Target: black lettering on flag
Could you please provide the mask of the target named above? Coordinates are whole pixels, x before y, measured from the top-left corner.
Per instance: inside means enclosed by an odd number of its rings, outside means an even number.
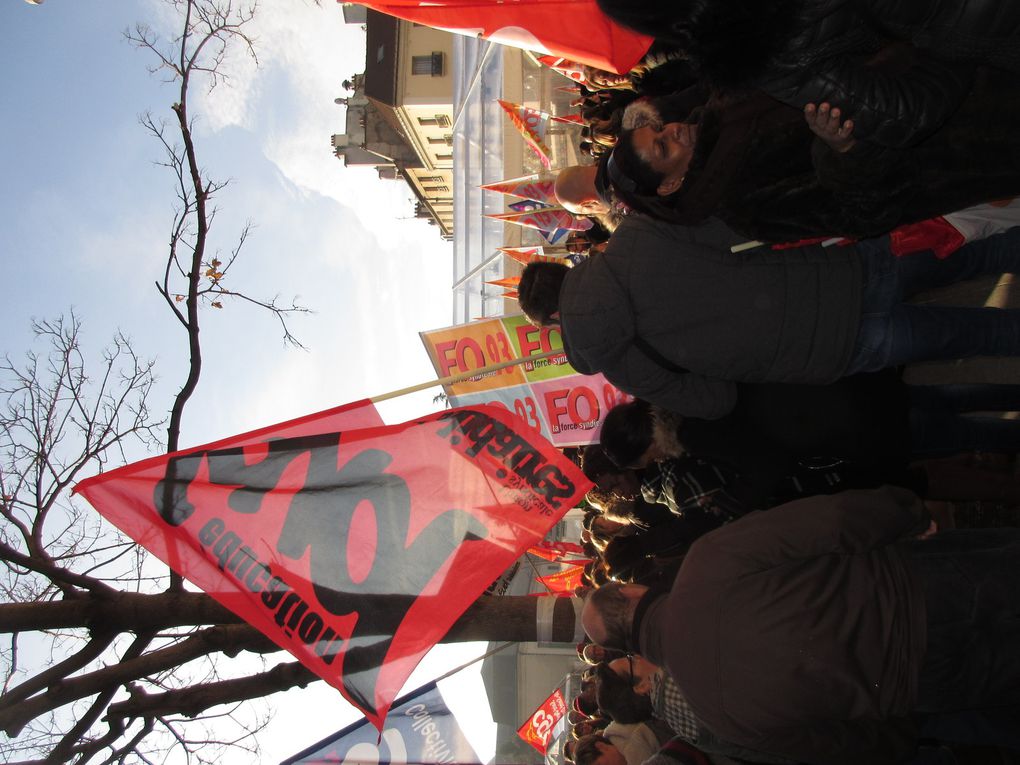
[[[384,472],[393,458],[382,450],[370,449],[357,454],[338,471],[336,452],[323,449],[313,452],[305,487],[294,496],[277,546],[280,553],[297,560],[309,549],[313,588],[323,608],[337,615],[357,612],[358,617],[346,648],[343,671],[345,688],[361,707],[375,711],[374,692],[377,678],[396,631],[407,611],[391,607],[367,613],[359,610],[358,596],[372,594],[418,594],[463,542],[487,537],[486,527],[464,510],[448,510],[428,525],[408,547],[406,543],[411,513],[411,497],[407,484],[400,476]],[[356,507],[363,502],[369,503],[376,519],[375,556],[368,574],[360,582],[351,580],[347,536]]]
[[[228,504],[233,510],[245,514],[253,514],[259,511],[265,494],[276,487],[283,473],[294,459],[305,452],[324,446],[332,446],[335,456],[340,433],[319,434],[268,441],[268,452],[263,459],[253,464],[247,464],[244,457],[245,446],[212,451],[202,451],[170,458],[163,479],[157,483],[154,492],[154,504],[163,519],[172,525],[179,526],[193,514],[195,508],[187,496],[188,487],[195,479],[204,458],[208,457],[209,482],[219,486],[235,486],[228,499]]]
[[[308,551],[312,586],[324,610],[336,615],[358,615],[344,651],[343,682],[349,696],[366,710],[375,711],[375,684],[394,637],[410,606],[367,610],[360,608],[359,595],[406,595],[415,597],[464,542],[486,538],[487,528],[467,511],[451,508],[437,517],[408,545],[407,538],[411,514],[410,490],[401,476],[385,472],[393,457],[380,449],[364,449],[338,470],[340,433],[271,440],[264,458],[253,464],[246,464],[243,447],[188,454],[168,460],[166,473],[154,490],[154,503],[162,518],[172,525],[181,525],[195,512],[187,493],[206,458],[210,483],[232,489],[226,503],[237,513],[252,514],[259,512],[264,496],[275,488],[288,465],[307,452],[309,463],[303,486],[293,495],[276,548],[281,554],[297,561]],[[329,665],[334,661],[341,636],[329,627],[289,585],[253,559],[234,532],[224,532],[224,522],[215,518],[198,533],[203,544],[213,546],[212,551],[221,568],[233,569],[251,591],[260,593],[261,604],[275,612],[273,621],[289,634],[294,630]],[[365,576],[352,580],[347,538],[357,506],[367,502],[375,518],[375,556]],[[363,570],[365,562],[358,560],[356,569]]]
[[[522,435],[515,432],[506,425],[478,410],[460,409],[441,415],[441,419],[448,420],[448,427],[437,431],[438,436],[449,439],[454,446],[462,449],[466,456],[475,457],[484,449],[498,459],[540,496],[554,509],[560,509],[563,500],[573,495],[576,486],[557,466],[548,463],[548,459]],[[504,479],[505,475],[497,471],[497,478]],[[460,446],[464,441],[468,442],[466,446]]]

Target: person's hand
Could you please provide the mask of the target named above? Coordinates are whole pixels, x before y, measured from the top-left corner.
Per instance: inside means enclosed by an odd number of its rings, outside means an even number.
[[[914,539],[921,540],[930,538],[939,532],[938,525],[935,520],[931,520],[927,529],[923,532],[917,535]]]
[[[956,528],[954,507],[951,502],[930,500],[925,500],[924,505],[933,521],[937,526],[939,530],[946,530]]]
[[[841,113],[839,108],[830,108],[829,103],[822,103],[819,107],[809,102],[804,109],[805,119],[810,129],[837,153],[844,153],[850,150],[856,143],[856,139],[852,137],[854,125],[852,120],[840,121]]]

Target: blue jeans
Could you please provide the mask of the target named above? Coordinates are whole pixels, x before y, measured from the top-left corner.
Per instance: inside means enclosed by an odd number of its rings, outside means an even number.
[[[922,361],[949,360],[975,356],[1020,356],[1020,310],[906,304],[905,300],[920,292],[989,274],[1020,273],[1020,226],[998,234],[969,244],[944,259],[938,259],[930,250],[895,258],[890,251],[888,237],[864,240],[857,245],[864,272],[861,323],[847,375]]]
[[[1020,420],[1008,420],[996,416],[978,415],[974,412],[997,412],[1020,411],[1020,385],[996,384],[962,384],[956,385],[908,386],[911,443],[913,455],[926,457],[945,456],[970,451],[1020,452]]]

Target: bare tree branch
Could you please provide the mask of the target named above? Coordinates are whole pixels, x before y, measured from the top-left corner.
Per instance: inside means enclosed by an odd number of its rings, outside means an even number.
[[[18,366],[9,359],[0,364],[0,574],[0,624],[13,635],[3,651],[6,669],[0,716],[7,731],[23,729],[16,751],[46,753],[46,761],[84,763],[98,756],[112,762],[134,757],[146,761],[138,747],[156,729],[174,729],[181,721],[147,718],[99,723],[114,696],[133,681],[161,688],[161,675],[175,672],[192,657],[235,652],[246,642],[276,650],[245,626],[216,627],[149,646],[152,636],[173,629],[171,611],[156,612],[160,605],[181,606],[159,600],[146,610],[140,598],[160,596],[118,589],[170,583],[169,599],[181,594],[181,577],[143,574],[144,557],[66,496],[81,475],[129,460],[125,446],[131,439],[146,447],[156,443],[153,430],[163,424],[152,419],[146,402],[154,380],[152,363],[139,360],[127,339],[117,334],[99,366],[88,370],[78,340],[80,323],[74,318],[36,324],[36,335],[51,347]],[[185,383],[173,403],[168,424],[168,449],[177,450],[184,409],[200,378],[199,308],[236,296],[277,316],[287,341],[300,345],[289,331],[286,316],[305,309],[248,296],[225,287],[226,269],[212,256],[213,196],[228,184],[204,177],[189,115],[189,90],[196,77],[211,88],[227,80],[230,49],[255,60],[254,42],[244,29],[257,8],[225,0],[168,0],[180,13],[181,27],[166,41],[147,25],[137,24],[126,38],[152,55],[150,70],[179,85],[171,123],[144,114],[141,125],[156,139],[176,185],[166,263],[157,289],[188,335],[189,363]],[[56,661],[33,670],[17,662],[18,632],[47,630]],[[237,620],[202,595],[203,601],[192,616],[203,613],[207,625]],[[117,636],[132,632],[137,636],[119,661],[108,661]],[[54,711],[72,704],[74,724],[62,730]],[[250,232],[250,224],[240,233],[227,266],[234,265]],[[230,645],[217,644],[214,636],[233,630],[247,631]],[[224,739],[243,742],[251,731]],[[191,741],[174,731],[172,740]]]

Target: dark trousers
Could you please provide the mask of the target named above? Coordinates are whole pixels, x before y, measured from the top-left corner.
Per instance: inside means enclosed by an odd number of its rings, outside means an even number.
[[[998,416],[974,413],[1020,411],[1020,385],[998,384],[959,384],[955,385],[907,386],[910,409],[910,427],[912,451],[915,456],[944,456],[970,451],[1020,452],[1020,420],[1004,419]]]
[[[939,259],[930,250],[894,258],[890,251],[888,237],[864,240],[857,245],[864,272],[861,324],[852,358],[846,374],[877,370],[920,361],[948,360],[977,356],[1020,356],[1020,310],[907,304],[905,301],[916,293],[985,275],[1007,272],[1020,273],[1020,228],[1012,228],[1002,233],[968,244],[945,259]]]
[[[924,588],[927,613],[927,647],[919,682],[917,712],[923,715],[958,711],[1003,708],[1020,704],[1020,529],[979,529],[943,532],[930,539],[910,544],[912,563]]]

